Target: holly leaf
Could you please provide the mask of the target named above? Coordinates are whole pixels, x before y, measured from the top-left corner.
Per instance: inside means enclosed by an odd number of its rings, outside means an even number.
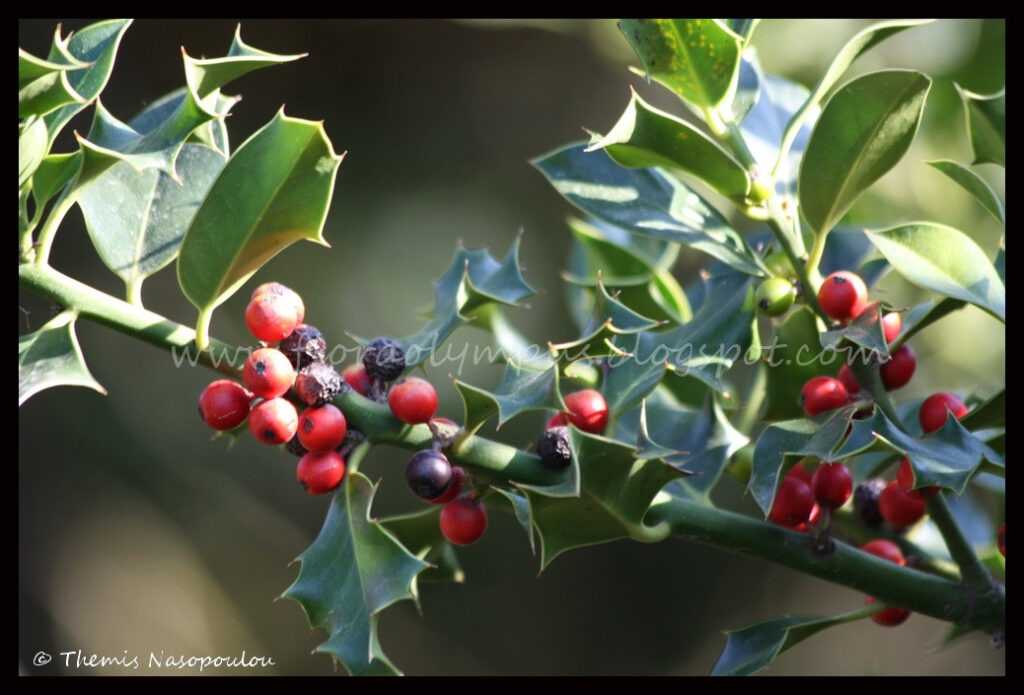
[[[1002,280],[984,252],[973,240],[961,231],[942,225],[930,223],[914,223],[877,231],[865,231],[869,239],[888,260],[895,270],[912,283],[941,295],[973,304],[1005,322],[1005,288]]]
[[[583,329],[581,337],[576,340],[551,345],[552,356],[558,361],[568,364],[581,360],[585,360],[612,355],[622,355],[623,351],[615,345],[615,337],[636,334],[659,326],[661,322],[639,315],[609,295],[599,276],[592,315]]]
[[[636,53],[647,76],[674,92],[699,112],[715,108],[728,100],[733,90],[743,39],[718,19],[621,19],[617,25]]]
[[[412,592],[417,594],[416,585],[422,582],[451,582],[462,583],[465,579],[465,575],[452,544],[446,540],[440,530],[439,521],[440,505],[412,513],[387,517],[380,520],[380,525],[393,535],[402,546],[430,565],[415,576]]]
[[[865,309],[845,327],[824,332],[820,336],[821,345],[825,348],[837,351],[842,351],[841,345],[844,340],[859,346],[869,354],[876,354],[884,363],[889,357],[889,350],[881,320],[882,315],[880,302],[870,302]]]
[[[587,152],[584,145],[573,144],[533,160],[532,164],[540,170],[562,196],[581,210],[602,221],[638,235],[684,244],[720,260],[738,270],[752,275],[767,276],[768,272],[759,258],[735,229],[731,227],[722,215],[682,182],[655,169],[629,169],[619,166],[604,152]]]
[[[556,489],[520,485],[529,499],[533,522],[541,542],[541,569],[546,568],[558,555],[571,549],[628,537],[645,542],[656,542],[664,539],[670,533],[670,526],[664,521],[651,526],[644,523],[644,517],[656,494],[670,481],[682,476],[684,472],[659,460],[637,459],[635,448],[612,440],[582,432],[570,426],[570,444],[573,454],[572,470],[569,483]]]
[[[824,618],[813,618],[784,616],[763,621],[740,629],[727,631],[727,643],[711,672],[711,676],[748,676],[766,668],[784,651],[823,630],[850,621],[847,614]]]
[[[956,162],[948,160],[934,160],[925,162],[944,174],[974,197],[995,219],[1005,226],[1005,210],[1003,202],[995,191],[987,181],[974,171]]]
[[[300,570],[297,578],[282,596],[297,602],[304,610],[311,626],[328,630],[328,638],[315,651],[329,654],[353,675],[399,674],[383,652],[377,638],[377,620],[381,611],[398,601],[414,598],[413,585],[415,577],[429,565],[410,553],[380,522],[371,519],[370,510],[376,487],[362,473],[354,472],[347,476],[342,486],[334,493],[323,528],[314,543],[299,556]]]
[[[750,191],[751,181],[748,172],[728,151],[689,123],[647,104],[633,90],[630,103],[618,121],[607,134],[594,140],[586,151],[603,150],[620,165],[631,168],[661,167],[695,176],[720,194],[735,201],[743,201]]]
[[[87,387],[105,395],[107,390],[96,381],[87,368],[74,329],[74,323],[78,315],[70,311],[63,311],[37,331],[19,337],[19,406],[40,391],[57,386],[66,385]]]
[[[887,70],[867,74],[846,84],[832,96],[815,125],[802,160],[799,175],[799,199],[802,214],[814,232],[820,234],[830,231],[866,189],[896,165],[910,147],[918,128],[931,82],[926,75],[915,71]]]
[[[568,222],[574,240],[567,271],[563,272],[563,278],[569,282],[592,287],[597,285],[600,276],[606,284],[615,287],[641,285],[649,282],[657,271],[670,269],[678,256],[679,246],[666,241],[636,236],[614,226],[598,222],[590,222],[571,217]]]
[[[177,263],[178,281],[185,295],[200,312],[200,322],[229,297],[254,273],[284,248],[299,240],[308,240],[327,245],[323,237],[323,226],[332,195],[336,173],[342,157],[335,154],[321,123],[287,117],[282,111],[246,141],[228,160],[196,212],[182,243]],[[247,191],[245,196],[237,196],[240,190]]]
[[[958,91],[965,107],[969,135],[975,158],[973,164],[992,163],[1005,167],[1005,89],[990,95],[982,95],[970,92],[957,85]]]
[[[782,323],[773,325],[774,336],[771,344],[764,347],[762,357],[767,373],[767,385],[765,391],[767,403],[764,420],[775,421],[802,417],[804,412],[799,402],[799,397],[804,384],[811,378],[821,373],[823,349],[820,341],[815,314],[808,307],[800,307],[787,314]]]
[[[510,359],[507,363],[500,382],[493,392],[482,389],[456,379],[454,383],[463,400],[464,408],[464,428],[472,432],[492,416],[498,415],[498,428],[521,413],[533,410],[565,410],[564,405],[557,394],[558,370],[553,362],[540,371],[529,365],[520,364]]]
[[[58,62],[41,59],[19,48],[19,65],[18,69],[19,87],[19,118],[23,119],[32,116],[42,116],[62,106],[73,103],[84,103],[85,99],[75,91],[68,79],[69,71],[85,69],[89,65],[72,57],[64,57]]]

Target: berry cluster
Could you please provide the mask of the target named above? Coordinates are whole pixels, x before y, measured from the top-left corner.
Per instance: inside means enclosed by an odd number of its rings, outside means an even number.
[[[245,313],[247,328],[263,345],[251,352],[244,365],[242,375],[244,385],[225,379],[215,381],[204,390],[199,399],[199,412],[204,422],[212,428],[223,431],[235,429],[248,420],[248,429],[257,440],[268,445],[287,444],[289,450],[300,456],[296,474],[298,482],[311,494],[325,494],[337,488],[345,474],[344,444],[348,430],[344,413],[331,402],[343,387],[341,377],[326,362],[326,341],[319,330],[304,323],[305,308],[300,295],[278,283],[265,283],[253,292]],[[307,405],[300,414],[292,400],[297,400]]]
[[[544,465],[550,468],[559,469],[569,466],[572,459],[568,428],[570,424],[582,431],[594,434],[602,434],[606,429],[610,415],[607,402],[601,393],[593,389],[584,389],[567,394],[563,399],[567,409],[550,417],[545,426],[545,430],[538,439],[536,446],[537,453]]]

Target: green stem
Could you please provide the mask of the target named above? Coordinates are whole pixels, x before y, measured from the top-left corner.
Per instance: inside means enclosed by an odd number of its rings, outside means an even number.
[[[35,262],[37,266],[46,266],[49,262],[49,257],[56,232],[66,215],[72,208],[76,202],[76,197],[69,194],[71,188],[66,188],[60,196],[40,230],[36,244],[37,248]]]
[[[812,274],[816,273],[824,252],[825,244],[827,237],[827,231],[823,231],[815,234],[815,240],[810,253],[806,267],[808,274]]]
[[[761,363],[756,369],[749,388],[747,398],[735,423],[736,429],[745,435],[749,435],[758,419],[761,407],[767,395],[767,367]]]
[[[751,518],[695,502],[663,495],[651,508],[644,523],[668,521],[674,535],[754,558],[765,560],[863,592],[889,604],[991,633],[1005,629],[1005,595],[992,593],[981,596],[970,596],[958,583],[903,567],[837,542],[835,555],[825,557],[811,552],[807,535],[785,529]]]
[[[974,596],[982,597],[994,594],[1002,595],[1002,588],[994,579],[979,558],[954,517],[945,498],[946,491],[941,492],[927,500],[928,513],[942,535],[951,556],[960,568],[964,582]]]

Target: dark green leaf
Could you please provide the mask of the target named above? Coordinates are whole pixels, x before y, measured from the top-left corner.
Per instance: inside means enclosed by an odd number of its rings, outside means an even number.
[[[428,566],[405,549],[388,530],[369,516],[376,487],[361,473],[351,472],[334,495],[324,525],[317,539],[298,559],[301,564],[297,580],[284,592],[283,597],[296,601],[304,610],[311,626],[326,629],[330,636],[316,651],[329,654],[354,675],[398,674],[397,670],[382,652],[377,637],[377,619],[380,612],[397,601],[414,598],[412,588],[415,577]]]
[[[948,298],[937,301],[929,301],[915,307],[903,317],[900,339],[905,342],[922,329],[932,324],[947,315],[966,306],[965,301]]]
[[[560,554],[571,549],[627,537],[646,542],[656,542],[665,538],[671,530],[664,521],[650,527],[642,521],[655,496],[666,484],[685,473],[659,460],[638,460],[634,448],[614,441],[581,432],[570,426],[570,441],[574,458],[570,485],[575,485],[575,491],[561,487],[555,490],[523,485],[532,508],[533,521],[541,540],[541,568],[545,568]]]
[[[964,427],[973,431],[981,429],[996,427],[1005,427],[1005,387],[983,403],[974,407],[961,419],[961,423]]]
[[[995,191],[986,180],[972,170],[956,162],[948,160],[935,160],[925,162],[943,173],[969,193],[1000,223],[1005,225],[1005,212],[1003,202]]]
[[[974,154],[974,164],[993,163],[1005,167],[1005,89],[991,95],[981,95],[970,92],[958,86],[958,90],[965,106],[969,134]]]
[[[906,153],[915,136],[931,83],[928,77],[918,72],[890,70],[870,73],[848,83],[836,92],[825,107],[812,132],[799,172],[799,195],[802,214],[816,233],[826,233],[833,227],[868,187],[891,169]]]
[[[618,336],[631,335],[657,327],[659,322],[637,314],[608,294],[599,278],[593,312],[578,340],[550,345],[554,357],[561,362],[571,363],[576,361],[623,354],[622,348],[616,348],[613,341]]]
[[[408,514],[393,516],[380,519],[380,525],[394,536],[400,544],[421,559],[433,565],[422,570],[415,578],[413,592],[416,593],[415,585],[422,582],[464,582],[465,574],[458,561],[457,555],[451,543],[446,540],[440,530],[439,515],[442,508],[438,506]]]
[[[674,92],[700,112],[718,107],[728,99],[733,86],[741,49],[742,39],[715,19],[621,19],[618,27],[635,51],[647,75]]]
[[[914,284],[942,295],[974,304],[1005,322],[1005,288],[997,272],[983,251],[970,237],[951,227],[930,223],[915,223],[878,231],[866,231],[868,237],[895,269],[909,281]]]
[[[143,280],[171,262],[177,254],[189,224],[213,182],[225,164],[224,158],[215,151],[201,145],[185,145],[178,158],[177,169],[182,180],[177,183],[165,173],[154,170],[138,172],[126,162],[121,162],[105,172],[99,179],[99,185],[87,187],[79,199],[88,231],[103,262],[126,283],[130,297],[136,297]]]
[[[558,372],[553,363],[546,369],[538,371],[510,360],[506,366],[501,381],[492,393],[455,379],[454,383],[462,397],[465,409],[464,428],[472,432],[493,415],[497,414],[499,427],[517,415],[530,410],[563,410],[563,404],[559,402],[556,392]]]
[[[640,285],[648,282],[657,270],[671,268],[678,255],[679,245],[670,242],[631,235],[626,231],[606,224],[586,222],[572,217],[568,222],[574,238],[568,271],[562,275],[569,282],[596,287],[599,273],[606,284],[615,287]]]
[[[74,103],[85,103],[83,97],[76,92],[68,80],[68,71],[83,69],[88,65],[76,60],[56,62],[40,59],[19,48],[19,118],[44,115],[64,105]]]
[[[763,357],[767,370],[767,403],[764,420],[775,421],[802,417],[804,413],[799,401],[799,396],[804,385],[809,379],[822,373],[825,352],[821,346],[815,315],[808,307],[800,307],[789,314],[782,324],[774,325],[774,340],[763,348]]]
[[[199,309],[202,316],[224,301],[257,270],[275,255],[293,242],[308,239],[325,245],[322,229],[333,191],[334,179],[342,157],[335,154],[321,123],[291,118],[280,113],[235,152],[213,184],[194,217],[182,244],[177,266],[179,283],[187,298]]]
[[[836,460],[843,457],[831,454],[842,440],[856,408],[853,404],[814,418],[784,421],[769,426],[760,434],[755,447],[753,468],[748,487],[754,499],[767,516],[771,509],[778,484],[784,473],[783,468],[788,459],[809,456],[826,460]]]
[[[809,618],[785,616],[768,620],[740,629],[727,631],[727,644],[711,672],[711,676],[741,676],[752,675],[769,666],[784,651],[822,630],[847,622],[848,614],[825,618]]]
[[[769,275],[761,261],[741,236],[718,212],[682,183],[653,169],[634,170],[620,167],[603,152],[586,153],[584,146],[575,143],[537,159],[532,162],[565,198],[588,214],[631,233],[684,244],[704,252],[745,273],[763,276]]]
[[[885,337],[881,321],[882,314],[880,302],[872,302],[852,321],[844,327],[822,333],[820,337],[821,345],[826,349],[830,348],[837,351],[844,351],[843,340],[865,348],[861,351],[863,358],[874,352],[882,361],[888,361],[889,355],[888,344]]]
[[[526,532],[529,538],[531,551],[535,554],[535,538],[532,511],[528,498],[519,491],[511,490],[507,490],[497,487],[492,487],[493,490],[507,500],[512,509],[516,519]]]
[[[35,394],[47,388],[66,385],[87,387],[106,395],[106,390],[93,378],[86,365],[73,327],[77,316],[74,312],[65,311],[52,319],[38,331],[19,337],[19,406]]]
[[[51,145],[64,126],[102,92],[110,76],[120,41],[132,20],[108,20],[87,26],[64,40],[56,35],[48,57],[53,62],[65,62],[69,55],[89,66],[67,73],[68,84],[85,102],[68,104],[45,115]]]
[[[661,167],[693,175],[724,196],[742,202],[750,191],[750,178],[744,167],[719,145],[690,124],[647,104],[634,91],[630,103],[619,120],[605,136],[598,139],[587,148],[588,152],[602,149],[620,165],[632,168]]]

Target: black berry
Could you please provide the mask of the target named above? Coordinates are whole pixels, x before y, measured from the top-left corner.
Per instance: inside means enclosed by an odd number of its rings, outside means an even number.
[[[366,346],[362,360],[368,375],[372,378],[380,379],[387,382],[392,381],[398,377],[406,367],[405,353],[397,341],[391,338],[381,337],[373,340]]]
[[[312,406],[321,406],[333,400],[342,390],[343,381],[340,375],[328,364],[321,362],[313,362],[299,371],[295,380],[294,389],[301,400]]]
[[[539,438],[537,444],[537,452],[546,466],[556,469],[567,467],[571,462],[571,451],[568,439],[568,428],[564,426],[558,426],[544,432]]]
[[[411,491],[419,498],[426,501],[437,499],[446,493],[451,483],[453,474],[452,467],[447,459],[442,453],[431,450],[423,450],[414,454],[410,459],[406,467],[406,480]]]
[[[869,527],[876,528],[880,526],[883,520],[879,507],[878,501],[887,484],[883,479],[875,478],[863,482],[856,487],[854,494],[854,506],[856,515]]]
[[[285,445],[286,450],[290,453],[300,458],[310,452],[301,444],[296,433]]]
[[[326,357],[326,342],[321,332],[315,327],[305,324],[299,324],[292,333],[279,344],[278,349],[285,354],[295,369],[299,370],[314,362],[323,362]]]

